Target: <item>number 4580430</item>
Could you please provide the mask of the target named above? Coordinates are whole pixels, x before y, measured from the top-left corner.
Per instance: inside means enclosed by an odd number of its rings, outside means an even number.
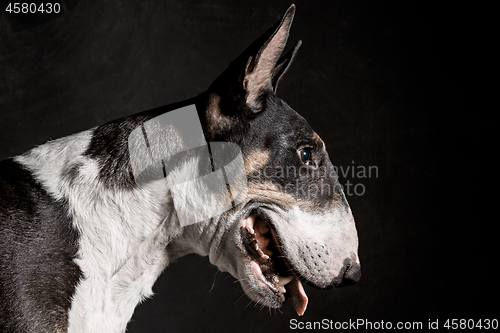
[[[58,13],[61,11],[61,7],[59,3],[43,3],[39,4],[33,3],[8,3],[8,4],[5,10],[7,12],[16,14],[21,13],[48,13],[46,14],[54,13]]]
[[[494,330],[498,329],[499,323],[497,319],[482,319],[477,320],[471,319],[448,319],[443,326],[444,328],[449,329],[488,329],[494,329]]]

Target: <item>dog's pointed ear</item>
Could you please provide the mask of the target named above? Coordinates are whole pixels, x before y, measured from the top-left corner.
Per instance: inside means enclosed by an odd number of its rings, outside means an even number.
[[[296,54],[302,43],[300,39],[296,44],[294,48],[287,53],[279,62],[274,69],[272,73],[272,84],[275,95],[277,92],[277,88],[280,81],[282,77],[288,70],[296,55]]]
[[[243,81],[243,87],[246,92],[246,104],[255,112],[260,112],[263,106],[261,99],[266,90],[274,90],[273,85],[273,77],[277,77],[276,84],[281,75],[273,75],[281,70],[275,71],[276,66],[285,47],[289,34],[295,11],[295,5],[291,5],[285,13],[272,34],[260,48],[258,52],[254,55],[249,57],[245,69]],[[288,65],[286,61],[279,66],[286,71]]]
[[[297,45],[292,52],[288,54],[279,61],[281,55],[286,45],[295,12],[295,5],[291,5],[285,13],[280,21],[268,30],[249,46],[239,57],[235,59],[223,73],[214,81],[209,90],[220,97],[220,113],[225,114],[231,114],[244,107],[254,113],[261,112],[265,106],[264,99],[267,93],[273,92],[281,77],[288,68],[298,47]]]

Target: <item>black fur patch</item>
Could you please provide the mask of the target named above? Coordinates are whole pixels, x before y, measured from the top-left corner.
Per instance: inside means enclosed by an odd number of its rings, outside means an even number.
[[[204,106],[199,105],[200,101],[197,97],[186,101],[164,106],[112,121],[98,127],[94,130],[92,138],[85,154],[86,155],[98,161],[100,169],[100,179],[108,188],[126,188],[133,189],[136,185],[130,163],[128,148],[128,140],[129,136],[133,130],[147,121],[164,113],[192,104],[197,104],[197,110],[204,109]]]
[[[77,251],[78,232],[72,227],[65,202],[56,202],[34,179],[31,174],[15,161],[8,159],[0,162],[0,313],[0,332],[47,332],[66,331],[68,324],[68,313],[76,286],[83,274],[77,264],[73,262]]]

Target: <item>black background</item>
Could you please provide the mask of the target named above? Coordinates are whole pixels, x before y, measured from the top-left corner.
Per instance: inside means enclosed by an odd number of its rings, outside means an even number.
[[[498,41],[486,35],[492,28],[488,8],[448,6],[434,2],[380,1],[295,1],[297,10],[288,47],[300,39],[304,40],[295,62],[280,84],[279,95],[304,116],[325,141],[334,166],[376,166],[379,174],[368,179],[340,174],[341,183],[363,184],[365,194],[348,196],[359,234],[362,278],[356,286],[324,291],[305,286],[310,302],[303,321],[330,319],[336,321],[363,319],[386,322],[439,320],[442,325],[447,318],[499,318],[494,305],[498,300],[496,216],[491,214],[498,198],[495,185],[498,146],[495,134],[499,123],[494,116],[496,106],[485,103],[495,93],[491,79],[495,79],[490,44]],[[81,131],[117,118],[191,97],[203,91],[241,51],[278,19],[291,3],[287,1],[65,1],[61,16],[14,16],[1,12],[0,23],[0,159],[11,157],[46,141]],[[191,255],[171,263],[154,286],[155,296],[138,307],[129,326],[129,332],[223,332],[288,331],[290,319],[298,317],[289,303],[279,311],[270,311],[250,302],[235,279],[210,265],[207,258]]]

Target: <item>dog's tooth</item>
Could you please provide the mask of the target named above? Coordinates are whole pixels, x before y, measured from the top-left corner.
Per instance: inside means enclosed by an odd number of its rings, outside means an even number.
[[[246,227],[247,231],[251,234],[254,234],[254,228],[253,230],[252,226],[248,225]]]
[[[280,292],[284,294],[285,292],[286,294],[286,290],[284,286],[280,286]]]
[[[293,274],[292,276],[285,277],[282,277],[278,275],[279,284],[280,286],[284,286],[290,282],[291,282],[293,278]]]
[[[259,255],[264,259],[267,260],[269,257],[265,254],[264,253],[261,249],[257,247],[256,250]]]

